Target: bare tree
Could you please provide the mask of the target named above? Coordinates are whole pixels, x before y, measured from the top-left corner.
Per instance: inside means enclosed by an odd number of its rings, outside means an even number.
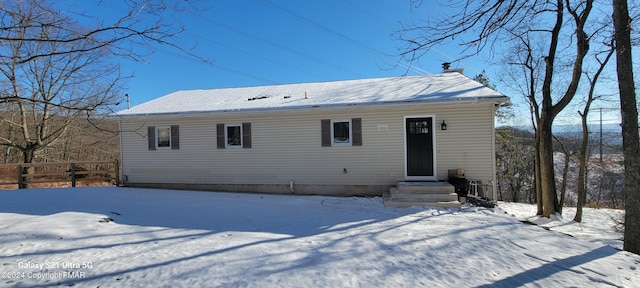
[[[582,139],[580,147],[580,151],[578,156],[579,162],[579,167],[577,183],[577,205],[576,213],[573,220],[577,222],[582,222],[582,218],[583,208],[586,203],[587,198],[586,185],[587,164],[588,156],[587,150],[589,141],[589,129],[587,124],[588,116],[592,103],[601,96],[596,95],[595,89],[601,74],[612,56],[614,51],[614,46],[610,45],[608,51],[603,51],[604,59],[600,59],[596,53],[596,59],[599,64],[599,67],[593,76],[586,75],[589,82],[589,90],[586,102],[582,111],[578,111],[581,118],[582,134]]]
[[[540,135],[537,131],[537,124],[540,118],[540,105],[537,100],[540,79],[544,77],[542,73],[544,65],[543,57],[536,57],[536,51],[543,49],[535,44],[542,41],[536,41],[534,33],[516,34],[512,34],[517,43],[516,45],[511,46],[507,55],[503,56],[507,65],[503,68],[507,70],[505,74],[507,79],[502,82],[511,84],[511,88],[522,94],[529,105],[531,123],[534,130],[533,149],[533,162],[529,167],[533,167],[533,182],[534,194],[537,205],[537,214],[542,216],[543,210],[540,180],[540,168],[539,139]]]
[[[500,196],[499,200],[508,201],[533,203],[534,198],[530,191],[534,191],[534,175],[530,168],[533,164],[533,133],[509,127],[501,127],[496,130],[496,160],[497,170],[498,192]]]
[[[625,175],[625,183],[623,192],[625,196],[625,219],[624,250],[635,253],[640,255],[640,140],[638,128],[638,120],[637,101],[634,82],[631,34],[631,19],[629,15],[627,0],[613,0],[613,21],[615,29],[615,40],[618,84],[621,109]]]
[[[57,27],[68,27],[74,24],[70,19],[58,19],[52,10],[35,2],[18,4],[12,7],[3,6],[3,19],[11,30],[5,30],[0,67],[0,71],[4,77],[3,82],[7,92],[4,99],[10,112],[18,113],[18,117],[14,120],[3,118],[2,122],[18,128],[20,132],[17,138],[0,138],[3,145],[15,147],[22,152],[24,162],[29,163],[33,160],[35,152],[54,143],[66,132],[69,125],[78,118],[94,112],[101,107],[112,104],[116,96],[119,78],[118,67],[105,61],[110,52],[108,47],[94,48],[91,40],[63,42],[58,40],[66,38],[66,31]],[[43,41],[31,41],[37,38]]]
[[[35,42],[62,43],[85,43],[81,45],[69,45],[56,51],[50,51],[44,50],[17,55],[0,49],[0,56],[5,63],[9,58],[11,63],[22,64],[47,56],[81,53],[91,51],[108,49],[111,54],[115,56],[130,58],[134,60],[146,60],[152,49],[152,44],[159,44],[171,47],[198,58],[182,46],[176,43],[176,38],[184,29],[181,24],[173,20],[175,14],[193,9],[197,9],[195,4],[200,0],[121,0],[119,9],[125,9],[123,13],[109,24],[105,24],[102,20],[97,19],[95,25],[87,26],[71,17],[84,18],[93,18],[93,16],[71,11],[62,12],[53,8],[51,4],[46,1],[36,0],[5,1],[0,8],[0,20],[2,24],[0,31],[0,40],[4,43],[14,42],[29,43]],[[43,37],[39,33],[20,34],[27,27],[34,32],[39,29],[48,28],[55,29],[59,34]],[[137,51],[136,47],[147,49],[143,51]],[[20,57],[13,59],[8,56]],[[100,2],[99,6],[107,4]]]
[[[564,157],[564,164],[562,170],[561,184],[560,193],[558,201],[559,201],[557,213],[562,213],[563,208],[566,195],[568,180],[568,174],[571,162],[571,158],[574,156],[574,152],[567,149],[562,141],[557,136],[553,135],[554,138],[560,147],[563,153]]]
[[[0,134],[0,144],[21,151],[23,162],[32,162],[37,151],[50,147],[66,135],[71,124],[82,118],[89,119],[109,112],[110,107],[119,102],[123,81],[127,78],[121,75],[117,59],[123,57],[135,60],[145,59],[150,51],[140,52],[135,47],[149,47],[153,43],[169,46],[190,53],[173,42],[183,28],[159,17],[160,13],[179,10],[184,5],[189,6],[191,1],[147,1],[123,0],[128,10],[111,24],[105,25],[98,21],[92,26],[82,23],[71,17],[80,15],[58,11],[48,2],[36,0],[4,1],[0,7],[0,74],[0,103],[7,113],[0,115],[0,123],[12,127],[14,133]]]
[[[421,26],[410,27],[404,30],[401,36],[408,43],[403,55],[411,60],[416,60],[433,45],[442,43],[456,37],[462,38],[471,34],[474,38],[462,40],[462,44],[474,49],[476,54],[488,45],[493,48],[496,41],[508,41],[515,35],[525,38],[527,34],[547,34],[546,53],[544,57],[545,69],[541,87],[541,95],[539,117],[536,121],[536,142],[538,146],[536,156],[536,185],[539,196],[538,201],[542,211],[537,212],[547,218],[559,210],[554,171],[552,125],[555,118],[571,101],[577,92],[582,74],[583,61],[589,50],[589,36],[585,31],[585,26],[593,8],[593,0],[576,1],[564,0],[496,1],[484,0],[482,1],[456,1],[451,7],[460,7],[461,12],[453,16],[438,21],[432,25],[428,23]],[[575,46],[575,51],[569,55],[562,55],[564,59],[572,58],[570,76],[561,92],[552,91],[557,65],[560,61],[557,57],[562,48],[558,46]],[[571,30],[571,37],[566,37],[563,28]],[[510,38],[501,38],[501,34],[508,34]],[[544,27],[544,23],[549,23],[550,27]],[[569,20],[564,19],[568,14]]]

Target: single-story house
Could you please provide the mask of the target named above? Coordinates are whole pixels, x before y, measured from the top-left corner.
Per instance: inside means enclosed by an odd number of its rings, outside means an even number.
[[[493,196],[495,177],[494,117],[497,107],[508,101],[507,97],[457,72],[430,75],[249,87],[179,91],[116,113],[121,130],[121,169],[123,178],[130,186],[253,192],[340,195],[381,195],[399,181],[447,181],[448,169],[464,169],[467,179],[477,179],[489,184],[486,195]]]

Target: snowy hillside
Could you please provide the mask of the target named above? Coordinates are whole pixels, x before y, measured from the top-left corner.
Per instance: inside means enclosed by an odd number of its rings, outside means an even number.
[[[621,211],[586,209],[584,225],[570,222],[573,216],[569,210],[563,220],[545,221],[547,229],[518,221],[534,214],[536,207],[529,205],[500,203],[500,208],[492,209],[464,207],[461,211],[429,208],[384,209],[380,198],[341,198],[318,196],[265,195],[99,187],[93,188],[42,189],[0,191],[0,287],[64,286],[85,287],[508,287],[640,287],[640,256],[620,251],[620,235],[611,228]]]

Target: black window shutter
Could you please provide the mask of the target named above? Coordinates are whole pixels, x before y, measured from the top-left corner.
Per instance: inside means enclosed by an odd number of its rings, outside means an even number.
[[[156,150],[155,135],[155,126],[148,126],[148,131],[147,135],[148,141],[148,149],[151,150]]]
[[[242,123],[242,142],[243,148],[252,148],[251,126],[251,123]]]
[[[179,150],[179,126],[177,125],[173,125],[170,127],[171,139],[171,149],[177,150],[178,148]]]
[[[225,130],[225,126],[223,123],[218,123],[216,126],[217,149],[225,149],[225,133],[224,128]]]
[[[352,142],[352,146],[362,146],[362,122],[361,118],[353,118],[351,119],[352,125],[352,138],[353,136]]]
[[[331,146],[331,123],[330,119],[322,119],[321,122],[321,142],[323,147]]]

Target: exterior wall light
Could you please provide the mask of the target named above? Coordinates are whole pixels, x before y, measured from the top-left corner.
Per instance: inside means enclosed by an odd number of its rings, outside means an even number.
[[[444,120],[443,120],[441,124],[441,130],[447,130],[447,125]]]

